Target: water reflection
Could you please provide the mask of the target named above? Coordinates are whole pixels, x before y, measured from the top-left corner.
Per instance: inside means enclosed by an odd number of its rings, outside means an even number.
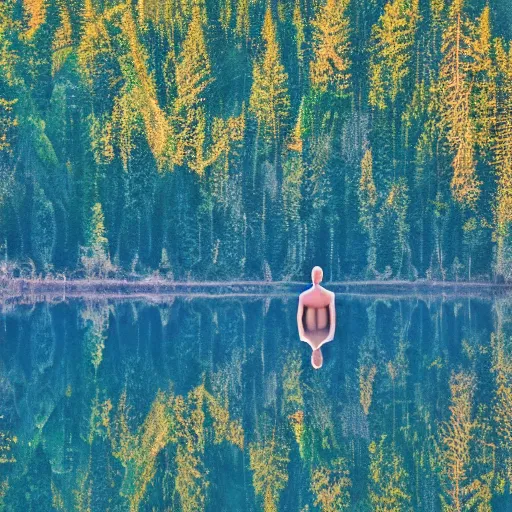
[[[0,504],[7,510],[322,510],[441,510],[512,510],[512,383],[511,304],[509,300],[454,299],[352,298],[337,296],[337,344],[326,344],[323,371],[314,372],[297,339],[297,297],[213,299],[185,297],[148,301],[72,301],[54,304],[44,302],[4,308],[0,328]]]

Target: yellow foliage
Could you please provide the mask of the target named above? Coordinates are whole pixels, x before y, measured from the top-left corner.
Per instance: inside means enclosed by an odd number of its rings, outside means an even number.
[[[310,77],[312,86],[324,92],[330,91],[341,97],[345,96],[349,87],[350,77],[349,69],[350,65],[349,51],[350,47],[349,38],[349,20],[346,12],[348,4],[347,0],[326,0],[320,9],[312,23],[313,29],[313,58],[310,64]]]
[[[379,442],[372,441],[369,446],[370,458],[370,466],[369,470],[370,488],[369,494],[373,512],[399,512],[410,510],[410,505],[411,497],[407,491],[407,480],[408,474],[404,468],[404,462],[403,458],[397,451],[394,443],[389,444],[386,440],[387,436],[383,435]]]
[[[92,114],[89,116],[90,124],[90,134],[91,148],[96,164],[100,165],[110,163],[114,158],[114,152],[112,130],[113,127],[112,120],[108,118],[101,121]]]
[[[288,149],[295,151],[302,154],[303,148],[303,108],[304,100],[302,100],[300,105],[296,123],[294,128],[289,138]]]
[[[146,63],[147,57],[143,46],[138,39],[136,25],[130,8],[126,8],[122,17],[120,26],[129,44],[131,55],[132,63],[138,79],[133,88],[133,93],[130,95],[143,119],[148,143],[159,170],[170,164],[168,151],[171,137],[170,125],[164,113],[158,104],[154,77],[149,74]],[[126,75],[126,79],[132,78]]]
[[[446,510],[461,511],[466,503],[474,493],[481,482],[469,481],[469,475],[471,462],[470,453],[470,444],[473,438],[473,434],[476,424],[472,417],[473,397],[475,389],[475,380],[473,374],[462,372],[452,374],[450,381],[451,404],[450,408],[450,419],[442,424],[439,429],[441,442],[440,454],[443,477],[442,484],[444,493],[442,499]]]
[[[23,0],[23,8],[24,14],[27,19],[27,24],[28,28],[25,35],[30,40],[35,34],[42,24],[44,24],[46,20],[47,0]]]
[[[15,445],[18,441],[16,436],[9,435],[8,433],[2,432],[0,430],[0,464],[12,463],[16,462],[15,457],[11,454],[14,443]]]
[[[99,304],[88,303],[81,314],[82,318],[88,327],[85,337],[86,348],[90,355],[92,365],[96,371],[102,361],[103,351],[105,346],[104,343],[107,337],[106,333],[109,323],[110,307]],[[98,221],[92,226],[91,243],[94,248],[98,244],[104,244],[106,240],[104,237],[104,227],[101,219],[95,219]]]
[[[17,101],[18,100],[13,100],[9,101],[3,98],[0,98],[0,152],[12,153],[11,143],[9,141],[12,129],[18,124],[18,120],[14,117],[13,108]]]
[[[156,29],[160,35],[166,35],[173,42],[175,29],[182,33],[191,17],[193,1],[187,0],[138,0],[137,8],[139,25],[143,28],[150,22]]]
[[[102,58],[107,58],[114,53],[110,36],[103,16],[96,16],[91,3],[87,8],[87,2],[84,16],[85,20],[82,30],[82,34],[77,52],[78,62],[78,67],[86,84],[92,88],[95,83],[100,76],[102,71],[98,63]]]
[[[249,4],[250,0],[237,0],[236,13],[236,17],[235,34],[240,38],[249,39],[250,22],[249,11]]]
[[[55,33],[53,44],[52,67],[52,74],[57,73],[61,68],[72,50],[72,30],[70,17],[68,9],[63,4],[60,9],[61,24]]]
[[[372,44],[372,56],[370,64],[370,87],[369,100],[370,104],[381,109],[386,109],[388,98],[393,105],[398,95],[404,91],[404,82],[410,71],[410,62],[413,55],[413,48],[415,41],[415,35],[419,19],[419,0],[392,0],[385,5],[383,14],[373,29],[374,46]]]
[[[284,399],[287,407],[293,410],[300,409],[304,406],[304,399],[300,379],[302,372],[300,360],[298,357],[294,357],[295,354],[291,354],[287,359],[286,363],[283,370],[283,385]]]
[[[267,512],[278,511],[278,506],[280,493],[285,487],[288,480],[287,465],[289,461],[289,448],[281,441],[276,439],[276,435],[274,430],[271,440],[250,444],[250,467],[253,472],[253,483],[256,494],[263,497],[263,510]]]
[[[110,434],[114,456],[120,460],[125,469],[125,474],[121,494],[127,497],[130,503],[130,510],[137,510],[156,471],[156,458],[163,449],[170,444],[176,444],[176,470],[174,486],[180,498],[181,510],[191,512],[204,509],[208,485],[207,474],[203,459],[207,439],[213,438],[215,444],[227,441],[243,450],[244,446],[244,434],[240,421],[230,419],[227,404],[221,404],[219,400],[206,390],[203,383],[189,392],[187,397],[159,391],[143,423],[133,434],[128,425],[128,408],[126,402],[126,393],[121,394],[114,423]],[[104,427],[109,428],[108,404],[103,413],[98,415]],[[212,421],[211,431],[207,423],[207,412]]]
[[[372,227],[373,218],[375,213],[374,211],[377,201],[377,192],[373,177],[373,159],[371,149],[367,149],[364,154],[361,163],[361,176],[359,182],[359,196],[360,220],[364,227],[369,231]]]
[[[472,69],[472,56],[471,41],[469,37],[473,30],[472,26],[465,17],[463,11],[463,0],[454,0],[449,11],[447,27],[443,34],[442,50],[443,58],[440,66],[439,75],[441,86],[440,91],[442,95],[441,110],[441,127],[445,130],[448,144],[454,156],[452,163],[453,171],[451,187],[454,199],[463,206],[474,209],[480,193],[481,182],[476,177],[474,150],[475,138],[475,129],[470,114],[470,102],[472,87],[469,75]]]
[[[66,509],[64,501],[62,494],[58,489],[52,479],[51,483],[52,503],[52,504],[53,509],[60,511],[65,511]]]
[[[499,447],[504,451],[505,462],[507,469],[507,476],[510,484],[512,485],[512,354],[507,352],[503,333],[499,332],[491,334],[491,344],[493,352],[493,363],[492,370],[495,374],[496,392],[494,402],[494,417],[497,433],[501,442]]]
[[[189,445],[182,445],[180,444],[177,449],[176,459],[177,473],[175,481],[175,487],[180,497],[182,512],[196,512],[204,509],[206,497],[206,491],[209,484],[206,479],[207,473],[202,461],[199,456],[195,454],[193,447]]]
[[[253,72],[253,81],[250,99],[250,109],[258,121],[258,125],[266,139],[278,142],[289,115],[290,101],[287,85],[288,76],[281,62],[281,55],[276,33],[276,29],[270,8],[267,8],[262,31],[262,38],[264,42],[264,49],[263,56],[254,63]]]
[[[457,142],[455,146],[455,155],[452,162],[453,170],[453,174],[451,182],[451,187],[454,199],[461,204],[474,208],[480,194],[480,185],[483,183],[476,178],[474,151],[474,132],[468,116],[465,122],[465,129],[461,133],[462,137]]]
[[[472,41],[472,54],[473,60],[471,68],[471,73],[473,77],[473,94],[472,105],[475,127],[475,144],[485,151],[492,147],[496,122],[497,95],[495,67],[491,57],[492,50],[491,39],[490,10],[488,4],[483,10],[478,22],[476,33]]]
[[[293,23],[295,27],[296,31],[296,37],[295,37],[297,48],[297,58],[300,64],[302,64],[304,57],[305,31],[305,25],[301,8],[301,0],[295,0],[295,4],[293,14]]]
[[[370,406],[371,406],[373,394],[373,384],[377,371],[376,365],[366,366],[368,365],[364,365],[359,368],[360,402],[362,406],[364,413],[368,415]]]
[[[350,506],[350,497],[349,490],[352,484],[346,464],[344,459],[340,458],[335,460],[328,466],[314,469],[311,476],[311,490],[315,496],[314,506],[319,506],[322,512],[335,512],[346,509]]]
[[[115,436],[111,438],[114,451],[113,455],[120,460],[121,464],[125,467],[125,475],[121,494],[129,499],[130,511],[139,511],[139,505],[144,497],[147,487],[152,480],[156,470],[156,458],[160,452],[168,443],[173,421],[169,408],[169,398],[163,392],[159,391],[143,424],[137,429],[136,433],[131,433],[128,424],[126,401],[126,392],[122,395],[119,404],[114,426]]]

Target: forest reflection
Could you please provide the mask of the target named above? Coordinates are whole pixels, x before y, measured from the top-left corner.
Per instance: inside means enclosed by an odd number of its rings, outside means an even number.
[[[328,511],[357,510],[512,510],[512,331],[511,299],[419,297],[409,298],[336,297],[337,326],[335,340],[325,346],[323,367],[318,371],[311,369],[309,348],[298,340],[296,315],[297,297],[241,298],[168,297],[153,301],[123,300],[44,302],[3,306],[0,329],[0,510],[266,510]]]

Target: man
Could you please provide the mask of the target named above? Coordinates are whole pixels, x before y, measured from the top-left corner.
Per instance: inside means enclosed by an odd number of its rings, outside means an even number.
[[[315,266],[312,270],[312,287],[300,294],[297,315],[297,321],[300,339],[310,345],[313,351],[311,358],[312,366],[316,369],[321,368],[323,361],[323,357],[320,348],[323,344],[333,340],[334,336],[336,319],[335,314],[335,294],[319,285],[323,277],[323,272],[320,266]]]

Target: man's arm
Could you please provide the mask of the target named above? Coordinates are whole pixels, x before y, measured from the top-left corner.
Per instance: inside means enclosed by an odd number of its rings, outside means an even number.
[[[324,341],[332,341],[334,337],[336,324],[335,302],[335,295],[336,294],[332,293],[331,300],[329,305],[330,325],[329,333],[327,339]]]
[[[297,313],[297,323],[299,334],[300,340],[302,341],[309,342],[306,338],[305,333],[303,322],[303,318],[304,308],[302,300],[302,296],[299,296],[299,301]]]

